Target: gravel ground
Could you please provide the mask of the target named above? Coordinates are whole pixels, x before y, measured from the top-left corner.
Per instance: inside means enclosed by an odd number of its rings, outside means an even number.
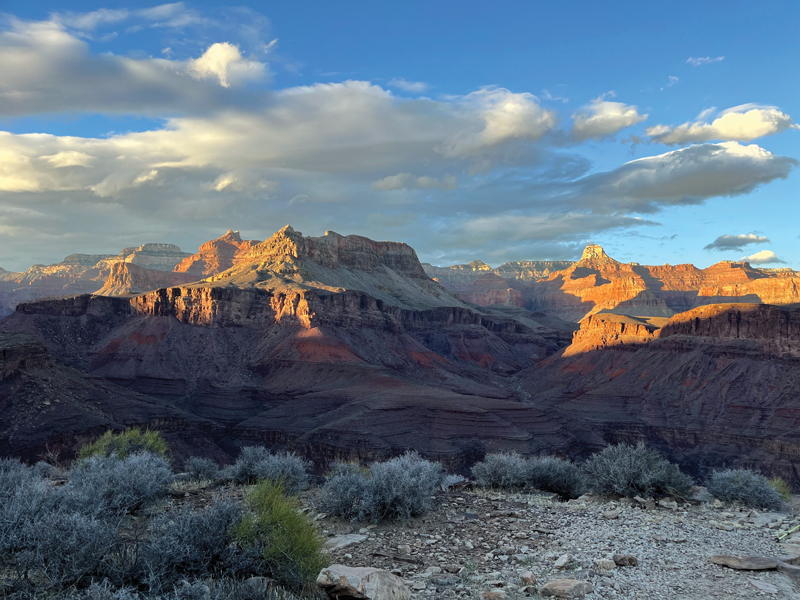
[[[777,514],[706,504],[679,504],[676,508],[657,506],[651,499],[646,506],[629,500],[615,501],[589,496],[563,503],[547,495],[509,494],[465,489],[441,494],[432,513],[408,523],[362,527],[317,513],[315,517],[328,537],[351,533],[366,538],[331,552],[332,563],[383,568],[395,572],[407,581],[415,598],[480,597],[487,592],[500,591],[486,598],[511,598],[536,597],[541,586],[552,579],[585,579],[595,588],[586,598],[706,600],[712,598],[780,598],[800,600],[800,585],[778,571],[739,571],[710,563],[710,556],[724,554],[771,557],[791,555],[793,548],[775,542],[777,533],[800,524],[800,517],[792,513]],[[614,554],[629,554],[636,557],[639,565],[603,569]],[[522,584],[520,576],[531,571],[537,582],[532,586]],[[562,570],[555,567],[558,560],[567,563]],[[799,544],[800,536],[788,538]]]

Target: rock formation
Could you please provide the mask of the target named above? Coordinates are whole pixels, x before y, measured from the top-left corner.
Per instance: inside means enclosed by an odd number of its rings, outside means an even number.
[[[463,300],[479,305],[502,304],[522,307],[577,322],[587,315],[610,311],[631,316],[668,317],[700,305],[730,302],[753,302],[777,304],[800,303],[800,275],[789,269],[755,269],[747,263],[724,261],[703,269],[688,265],[643,266],[636,263],[621,263],[608,256],[600,246],[590,245],[585,250],[580,260],[561,269],[546,269],[515,272],[504,265],[488,273],[475,276],[468,285],[461,280],[451,283],[446,276],[438,277],[441,283]],[[447,269],[437,268],[439,274]]]
[[[322,459],[385,457],[411,446],[456,466],[485,446],[509,445],[525,452],[569,445],[572,437],[560,421],[516,402],[514,392],[496,383],[560,349],[572,328],[556,319],[519,309],[492,308],[486,312],[469,307],[426,276],[413,249],[404,244],[329,233],[320,237],[305,237],[288,226],[265,241],[252,246],[245,257],[228,270],[198,282],[159,289],[128,298],[83,295],[21,304],[0,326],[0,330],[31,334],[42,340],[55,360],[108,385],[116,386],[212,423],[215,444],[231,448],[256,441],[284,444]]]
[[[161,270],[152,270],[141,267],[131,262],[114,262],[111,266],[102,288],[94,292],[99,295],[114,296],[135,294],[164,287],[186,284],[199,279],[194,273],[184,273]]]
[[[198,252],[184,259],[174,267],[175,272],[191,274],[197,280],[224,271],[241,262],[243,257],[260,241],[252,240],[243,241],[238,231],[229,230],[224,235],[201,245]]]
[[[657,328],[654,324],[617,315],[597,314],[584,318],[571,346],[521,374],[522,386],[531,394],[533,407],[558,413],[567,421],[571,415],[588,421],[589,427],[608,441],[648,441],[699,474],[722,462],[766,470],[795,482],[800,481],[800,437],[795,424],[800,411],[800,400],[795,391],[800,384],[800,309],[767,305],[742,303],[702,306],[674,316]]]

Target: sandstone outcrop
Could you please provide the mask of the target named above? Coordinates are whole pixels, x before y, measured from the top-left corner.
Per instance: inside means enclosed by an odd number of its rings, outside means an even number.
[[[199,278],[193,273],[174,272],[163,270],[152,270],[141,267],[131,262],[117,262],[112,264],[103,287],[95,292],[99,295],[112,296],[136,294],[164,287],[180,285],[195,281]]]
[[[608,312],[641,317],[668,317],[701,305],[731,302],[785,304],[800,303],[800,275],[789,269],[755,269],[747,263],[724,261],[703,269],[688,265],[643,266],[636,263],[621,263],[608,256],[600,246],[590,245],[585,250],[580,260],[560,270],[553,268],[525,272],[501,267],[483,275],[475,276],[469,285],[460,280],[453,283],[445,276],[438,277],[444,286],[465,301],[480,305],[503,304],[517,306],[578,322],[588,314]]]
[[[198,252],[184,259],[174,267],[174,272],[186,273],[194,276],[194,280],[202,279],[208,276],[216,274],[226,270],[241,262],[251,249],[260,242],[256,240],[242,240],[238,231],[228,230],[224,235],[201,245]]]
[[[800,437],[795,424],[800,415],[800,401],[795,391],[800,384],[800,308],[756,304],[705,305],[674,316],[655,329],[659,322],[637,323],[615,315],[597,314],[585,318],[570,347],[520,374],[535,407],[561,414],[562,418],[579,417],[607,441],[648,441],[697,474],[704,474],[709,467],[722,462],[769,471],[795,482],[800,481]]]
[[[96,380],[139,394],[213,424],[214,443],[231,448],[255,442],[286,445],[315,457],[322,464],[335,458],[377,459],[412,447],[457,467],[485,446],[501,445],[527,452],[568,446],[573,438],[565,424],[516,401],[514,392],[497,383],[564,346],[572,327],[553,318],[519,309],[498,307],[483,311],[466,305],[426,276],[413,250],[406,245],[332,233],[310,239],[288,227],[250,249],[247,258],[230,269],[199,282],[164,288],[127,298],[86,295],[24,303],[0,325],[0,330],[29,333],[43,340],[52,356]]]

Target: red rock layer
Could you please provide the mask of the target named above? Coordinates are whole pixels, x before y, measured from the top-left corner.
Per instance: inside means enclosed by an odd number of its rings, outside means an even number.
[[[243,257],[247,255],[254,246],[261,242],[254,240],[242,240],[238,231],[229,230],[223,236],[205,243],[200,246],[198,253],[186,258],[175,267],[175,272],[187,273],[192,275],[197,280],[222,272],[241,262]]]

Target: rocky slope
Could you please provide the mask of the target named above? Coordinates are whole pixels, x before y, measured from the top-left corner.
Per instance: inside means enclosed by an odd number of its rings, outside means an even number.
[[[478,305],[503,304],[521,307],[557,316],[567,320],[579,321],[588,314],[611,311],[619,314],[648,317],[668,317],[701,305],[731,302],[789,304],[800,302],[800,274],[789,269],[755,269],[747,263],[722,262],[701,270],[691,265],[642,266],[637,263],[621,263],[608,256],[600,246],[590,245],[584,251],[581,260],[560,270],[554,268],[516,272],[503,266],[493,270],[485,269],[467,284],[465,277],[459,279],[442,276],[439,280],[460,298]],[[460,265],[452,269],[461,274]]]
[[[796,483],[800,482],[800,435],[796,426],[800,413],[800,400],[795,391],[800,385],[800,309],[757,304],[731,304],[700,307],[672,317],[658,329],[653,324],[615,315],[599,314],[584,318],[571,346],[521,374],[524,388],[530,393],[532,405],[539,409],[556,411],[564,417],[579,416],[607,440],[647,440],[698,473],[715,464],[743,464],[772,472]]]
[[[0,330],[28,333],[43,341],[54,358],[106,384],[120,387],[216,424],[215,442],[223,448],[255,441],[286,444],[319,458],[378,458],[412,447],[457,466],[477,445],[513,447],[525,452],[568,446],[573,437],[564,423],[516,401],[515,392],[504,387],[507,377],[556,351],[565,344],[572,327],[553,318],[518,309],[477,310],[466,305],[426,276],[413,250],[406,245],[332,233],[308,238],[288,227],[255,246],[233,268],[199,282],[151,291],[129,299],[87,295],[25,303],[0,324]]]

